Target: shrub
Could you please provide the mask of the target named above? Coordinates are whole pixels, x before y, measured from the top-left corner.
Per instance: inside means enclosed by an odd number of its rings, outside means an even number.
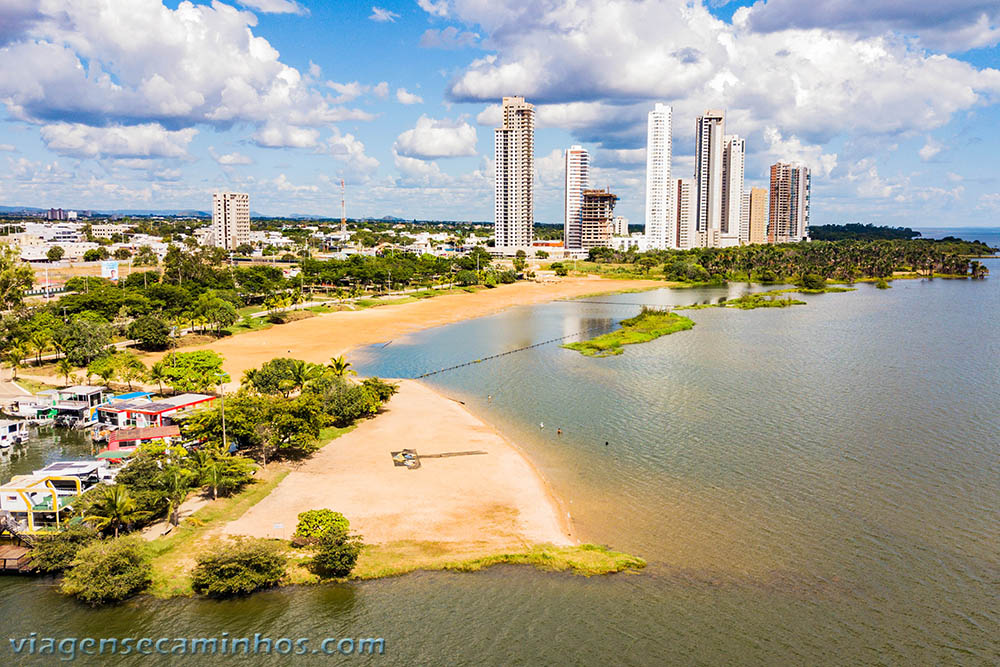
[[[381,402],[385,403],[394,395],[398,392],[398,385],[386,382],[377,377],[371,377],[366,379],[362,383],[362,387],[367,390]]]
[[[879,289],[888,289],[891,287],[887,281],[883,278],[879,278],[875,283],[875,287]]]
[[[285,575],[286,559],[278,550],[277,546],[263,540],[239,538],[220,546],[218,552],[206,553],[199,556],[192,574],[192,586],[196,592],[212,597],[227,597],[248,594],[277,585]]]
[[[157,316],[145,315],[137,318],[130,324],[127,330],[127,335],[131,338],[139,341],[141,349],[148,350],[161,350],[166,348],[169,342],[170,327]]]
[[[346,532],[349,528],[349,522],[341,513],[326,509],[315,509],[298,514],[298,521],[295,536],[306,539],[315,539],[320,537],[335,528],[342,529]]]
[[[811,290],[821,290],[825,288],[826,284],[826,280],[822,275],[814,274],[806,274],[802,276],[800,283],[803,288]]]
[[[360,537],[349,535],[346,527],[335,526],[323,534],[318,540],[316,553],[312,561],[313,568],[321,575],[336,577],[347,577],[353,569],[364,544]]]
[[[464,286],[470,286],[475,285],[479,282],[475,272],[470,270],[461,270],[456,274],[455,279],[458,284]]]
[[[336,427],[344,427],[349,426],[359,419],[375,415],[381,406],[381,401],[362,385],[350,385],[334,391],[327,392],[324,397],[325,401],[325,408],[329,422]]]
[[[151,582],[150,569],[150,559],[145,545],[140,538],[127,537],[98,542],[79,550],[63,581],[61,591],[91,605],[98,605],[120,602],[146,589]]]
[[[42,573],[53,573],[63,571],[71,566],[79,551],[90,544],[98,538],[97,531],[91,527],[84,524],[74,524],[56,535],[38,538],[31,551],[32,564]]]

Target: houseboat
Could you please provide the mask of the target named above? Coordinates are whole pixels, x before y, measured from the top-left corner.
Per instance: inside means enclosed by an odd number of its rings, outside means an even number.
[[[131,392],[114,396],[110,401],[97,407],[96,414],[96,422],[92,431],[92,441],[97,442],[108,442],[115,431],[123,427],[120,415],[126,414],[129,408],[136,407],[152,402],[152,392]]]
[[[100,423],[114,429],[131,428],[142,428],[173,425],[185,415],[196,408],[204,406],[217,398],[211,395],[187,393],[154,401],[129,400],[118,403],[113,402],[97,407]]]
[[[28,439],[27,421],[4,420],[0,420],[0,453],[7,453],[14,447],[24,444]]]
[[[53,463],[28,475],[17,476],[0,487],[0,515],[5,519],[1,533],[5,531],[14,535],[31,535],[59,529],[73,516],[73,503],[86,491],[102,483],[110,483],[113,477],[109,463],[105,460],[89,461],[64,461]]]
[[[54,405],[57,411],[56,423],[65,426],[77,428],[85,428],[97,423],[97,407],[107,402],[113,397],[113,393],[106,387],[78,385],[55,390],[59,400]]]

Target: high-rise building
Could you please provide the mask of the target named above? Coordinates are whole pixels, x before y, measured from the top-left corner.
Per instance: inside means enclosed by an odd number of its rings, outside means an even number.
[[[648,112],[647,129],[647,150],[645,220],[645,235],[650,248],[664,249],[674,247],[673,240],[676,236],[672,206],[671,157],[671,137],[672,109],[669,105],[657,103],[652,111]]]
[[[811,186],[810,170],[806,167],[785,163],[776,163],[770,167],[770,200],[769,209],[768,242],[775,243],[797,242],[807,238],[808,232]]]
[[[734,246],[746,241],[745,237],[740,237],[740,225],[742,214],[742,203],[744,186],[745,140],[736,135],[727,135],[724,139],[722,175],[722,204],[720,246]]]
[[[613,236],[617,236],[624,237],[629,236],[629,226],[628,219],[622,216],[615,216],[612,221],[612,228],[611,232]]]
[[[745,244],[749,243],[750,196],[751,192],[744,187],[741,203],[740,226],[740,243]]]
[[[749,210],[749,226],[748,243],[753,244],[762,244],[768,242],[767,234],[768,220],[768,190],[764,188],[753,187],[750,191],[749,196],[750,200],[748,208]]]
[[[569,249],[582,249],[582,211],[583,191],[589,187],[589,153],[579,145],[575,145],[565,151],[565,191],[564,214],[564,248]]]
[[[725,135],[725,119],[723,111],[708,110],[696,121],[695,176],[695,217],[698,236],[698,245],[717,248],[721,243],[723,204],[722,190]]]
[[[533,238],[533,190],[534,168],[533,138],[534,134],[534,106],[525,102],[523,97],[504,97],[502,104],[502,127],[495,129],[495,244],[498,249],[530,248]]]
[[[687,249],[698,247],[698,236],[696,228],[695,211],[695,181],[691,177],[672,180],[673,185],[672,189],[676,212],[675,221],[676,234],[673,247],[680,249]]]
[[[612,233],[614,215],[613,211],[618,198],[607,189],[599,190],[589,189],[583,191],[581,224],[582,232],[582,246],[584,250],[596,247],[608,246]]]
[[[213,194],[212,232],[215,246],[233,251],[250,240],[250,216],[249,195],[245,193],[218,192]]]

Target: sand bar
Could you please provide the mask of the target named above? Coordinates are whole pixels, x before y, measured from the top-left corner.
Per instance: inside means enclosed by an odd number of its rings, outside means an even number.
[[[567,520],[540,475],[512,444],[458,403],[414,380],[400,381],[400,391],[381,414],[331,442],[291,473],[265,498],[223,529],[226,534],[289,539],[294,531],[299,513],[310,509],[327,508],[342,512],[368,544],[408,541],[445,543],[453,551],[521,549],[537,544],[575,545]],[[483,450],[487,454],[423,459],[418,470],[394,466],[389,452],[405,448],[416,449],[421,454]]]

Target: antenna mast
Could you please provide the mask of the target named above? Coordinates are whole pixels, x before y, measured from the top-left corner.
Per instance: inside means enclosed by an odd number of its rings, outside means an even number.
[[[342,199],[341,204],[342,212],[341,229],[341,233],[346,232],[346,215],[345,192],[345,186],[344,179],[341,180]]]

